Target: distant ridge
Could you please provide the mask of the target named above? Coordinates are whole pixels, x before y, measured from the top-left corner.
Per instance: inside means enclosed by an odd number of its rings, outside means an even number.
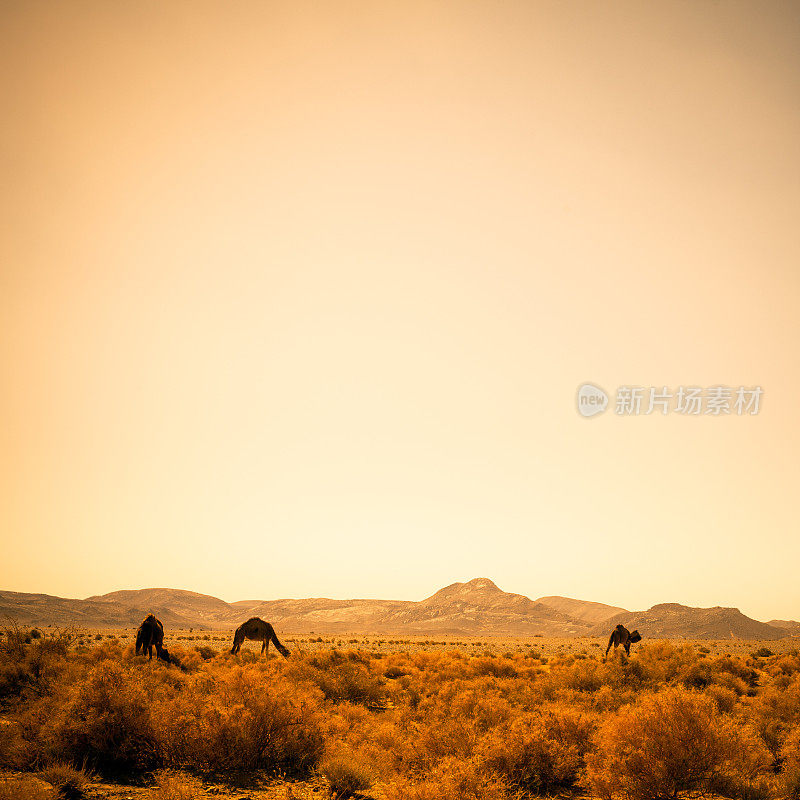
[[[773,640],[786,637],[789,631],[747,617],[735,608],[716,607],[708,608],[694,608],[675,603],[662,603],[642,612],[627,612],[620,614],[593,628],[591,634],[601,635],[617,624],[622,624],[630,630],[637,629],[644,637],[651,638],[727,639],[732,638],[758,640]]]
[[[800,637],[800,622],[791,620],[771,620],[767,622],[768,625],[788,631],[791,636]]]
[[[28,625],[76,626],[86,628],[135,628],[147,613],[154,612],[169,628],[232,629],[249,616],[261,616],[287,632],[481,636],[606,636],[616,623],[637,629],[648,638],[740,639],[769,640],[800,635],[800,623],[774,620],[767,624],[749,618],[734,608],[694,608],[674,603],[659,604],[646,611],[634,612],[600,603],[550,595],[535,601],[524,595],[503,591],[487,577],[449,584],[421,601],[317,598],[227,602],[216,597],[185,590],[162,588],[117,591],[84,599],[69,599],[49,595],[0,591],[0,617]]]
[[[619,614],[630,613],[626,609],[590,601],[582,601],[559,596],[548,596],[539,598],[537,602],[555,609],[572,617],[593,625],[603,622]]]

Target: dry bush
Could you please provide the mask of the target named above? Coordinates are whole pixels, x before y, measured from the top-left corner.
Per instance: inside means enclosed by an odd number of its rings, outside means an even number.
[[[444,717],[435,719],[418,719],[407,722],[402,731],[401,759],[405,769],[420,772],[428,770],[438,762],[446,759],[467,760],[472,757],[478,738],[478,733],[472,720],[452,717]]]
[[[599,732],[596,751],[587,757],[588,777],[593,790],[602,798],[624,797],[628,800],[673,800],[684,792],[700,792],[709,790],[719,775],[735,775],[744,780],[756,780],[769,764],[769,757],[761,742],[735,725],[733,721],[720,715],[713,700],[690,690],[672,688],[659,693],[643,695],[636,703],[605,722]]]
[[[711,659],[699,659],[693,663],[684,665],[678,674],[678,680],[689,688],[703,689],[711,685],[719,685],[735,691],[737,695],[744,695],[757,684],[758,676],[756,671],[742,663],[740,659],[734,659],[728,656],[723,656]]]
[[[698,654],[691,645],[687,644],[676,646],[665,640],[658,640],[638,645],[636,659],[642,668],[648,684],[652,688],[675,681],[679,675],[700,661]]]
[[[785,741],[792,730],[800,725],[800,673],[778,674],[772,684],[764,687],[755,698],[747,698],[747,714],[777,761],[780,757],[780,753]]]
[[[515,795],[510,788],[501,777],[488,771],[479,763],[472,759],[448,758],[439,763],[424,777],[398,777],[383,787],[386,800],[509,800]]]
[[[709,782],[709,789],[714,795],[735,800],[771,800],[775,797],[774,786],[774,781],[763,775],[750,778],[738,774],[734,772],[716,774]]]
[[[23,736],[23,731],[19,724],[0,722],[0,768],[12,770],[20,770],[29,768],[32,763],[30,749],[28,743]]]
[[[545,701],[567,701],[588,707],[594,704],[598,698],[591,696],[610,689],[616,699],[617,707],[631,700],[634,693],[642,689],[646,680],[643,668],[638,660],[625,658],[621,653],[614,658],[610,658],[607,662],[592,658],[569,656],[561,656],[551,662],[549,671],[540,680],[538,689],[541,699]]]
[[[491,675],[495,677],[518,677],[518,672],[515,664],[511,661],[504,658],[488,657],[480,657],[472,660],[470,667],[474,675],[482,676],[487,675]]]
[[[60,630],[45,636],[36,630],[28,631],[11,622],[0,634],[0,700],[23,699],[42,695],[47,693],[65,669],[71,636],[69,632]]]
[[[381,677],[370,672],[368,658],[354,652],[344,653],[333,650],[326,653],[315,654],[303,660],[297,659],[289,666],[289,673],[294,679],[312,683],[319,687],[327,698],[335,702],[349,702],[370,705],[381,705],[385,702],[386,694]]]
[[[265,680],[265,672],[257,668],[237,666],[217,672],[213,684],[202,678],[190,683],[177,695],[159,706],[159,730],[157,736],[165,763],[178,767],[189,766],[217,769],[261,769],[305,774],[317,762],[324,746],[320,712],[321,698],[313,689],[276,680]]]
[[[724,713],[732,713],[737,706],[739,695],[736,691],[721,685],[711,685],[705,690],[704,694],[715,701],[720,711]]]
[[[797,726],[787,737],[781,750],[781,755],[783,766],[780,777],[782,787],[788,800],[800,800],[800,726]]]
[[[166,771],[159,771],[155,777],[155,784],[152,790],[152,800],[193,800],[198,794],[198,781],[185,776]]]
[[[456,691],[440,693],[440,701],[449,705],[451,715],[471,719],[478,731],[487,731],[509,720],[516,711],[496,685],[479,685],[474,688],[458,690],[457,686],[452,687]]]
[[[35,748],[41,761],[61,760],[72,763],[86,763],[103,771],[132,770],[153,767],[158,761],[157,740],[148,697],[136,675],[119,664],[109,661],[104,661],[91,669],[85,679],[66,690],[66,696],[39,709],[39,713],[28,718],[26,736]]]
[[[337,798],[347,798],[358,792],[362,792],[371,788],[377,777],[375,766],[368,753],[340,745],[324,755],[318,767],[318,772],[326,779],[330,796]]]
[[[554,788],[571,786],[575,784],[583,767],[593,731],[593,724],[587,717],[569,708],[553,707],[515,717],[511,722],[496,729],[484,738],[478,751],[487,767],[504,778],[511,785],[535,794],[544,793]]]
[[[770,675],[774,677],[781,675],[790,676],[800,671],[800,655],[796,650],[792,652],[771,658],[763,665],[763,669]]]

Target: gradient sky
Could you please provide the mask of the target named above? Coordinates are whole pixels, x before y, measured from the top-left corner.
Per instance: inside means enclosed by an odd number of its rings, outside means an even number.
[[[658,602],[736,606],[756,618],[800,618],[798,487],[800,483],[800,239],[800,6],[790,2],[214,2],[60,3],[0,1],[0,167],[0,588],[78,597],[124,588],[171,586],[237,599],[320,596],[421,599],[444,585],[480,575],[527,596],[559,594],[641,609]],[[574,392],[584,380],[603,386],[760,385],[765,392],[758,416],[579,417]]]

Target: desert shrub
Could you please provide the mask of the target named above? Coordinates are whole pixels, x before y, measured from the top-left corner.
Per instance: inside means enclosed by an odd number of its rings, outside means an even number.
[[[197,646],[194,648],[201,658],[205,661],[215,658],[216,654],[215,650],[209,646],[202,645],[204,646]],[[203,637],[206,639],[209,637]]]
[[[203,659],[196,649],[186,651],[179,647],[174,647],[169,650],[171,663],[185,672],[192,672],[198,669],[203,662]]]
[[[398,666],[389,666],[384,672],[384,677],[391,679],[395,679],[406,676],[410,673]]]
[[[108,640],[97,646],[91,648],[87,654],[89,662],[96,663],[104,661],[110,661],[117,662],[121,661],[128,650],[133,654],[133,646],[129,644],[125,651],[117,640]]]
[[[643,695],[634,705],[623,709],[604,723],[599,732],[596,751],[587,757],[589,782],[600,798],[624,797],[628,800],[673,800],[683,792],[697,792],[708,790],[716,777],[722,774],[735,774],[753,780],[770,762],[767,753],[754,736],[746,736],[731,720],[720,715],[713,700],[686,689],[672,688],[659,693]]]
[[[318,766],[318,771],[327,781],[330,796],[337,798],[347,798],[358,792],[366,791],[372,786],[376,778],[375,769],[370,759],[363,753],[356,750],[340,746],[325,755]]]
[[[709,781],[709,789],[715,795],[734,800],[771,800],[774,796],[772,782],[764,776],[748,777],[733,772],[715,774]]]
[[[155,784],[152,791],[153,800],[192,800],[198,796],[198,782],[184,775],[176,774],[165,770],[158,772],[155,776]]]
[[[791,675],[778,675],[772,684],[763,688],[756,698],[746,698],[749,717],[776,760],[780,758],[781,750],[791,731],[800,724],[800,674],[795,673]]]
[[[334,650],[327,653],[315,655],[303,661],[298,660],[291,664],[289,671],[293,677],[312,683],[321,689],[326,698],[335,702],[349,702],[370,705],[381,705],[385,700],[385,690],[379,677],[371,673],[362,656],[348,656]]]
[[[187,686],[176,696],[160,705],[158,740],[165,763],[178,767],[188,766],[218,769],[261,769],[305,774],[316,762],[323,751],[324,740],[320,719],[320,697],[315,691],[281,682],[267,682],[263,670],[237,666],[216,676],[212,685],[202,676]]]
[[[781,749],[781,757],[783,764],[780,776],[781,785],[789,800],[800,800],[800,726],[797,726],[788,736]]]
[[[47,693],[53,684],[66,667],[66,657],[69,647],[70,636],[67,632],[58,631],[49,636],[43,636],[38,630],[35,636],[13,624],[4,629],[4,634],[0,639],[0,699],[22,699]]]
[[[770,659],[762,668],[774,677],[780,675],[789,676],[800,671],[800,656],[794,651],[781,656],[777,656]]]
[[[460,690],[457,684],[440,693],[439,701],[449,705],[450,713],[456,716],[470,719],[478,731],[485,731],[495,727],[508,720],[514,712],[510,704],[496,686],[486,686],[480,685],[473,689]]]
[[[652,688],[674,681],[683,672],[689,669],[699,661],[698,654],[691,646],[687,644],[676,646],[665,640],[656,640],[639,646],[637,652],[637,661],[642,667],[647,684]]]
[[[447,759],[468,760],[472,755],[478,738],[478,734],[472,721],[463,718],[438,716],[434,719],[420,720],[406,724],[403,730],[403,761],[407,768],[418,771],[426,771],[438,762]]]
[[[575,697],[575,693],[584,694],[595,694],[606,688],[610,688],[619,695],[640,690],[645,680],[644,670],[637,659],[628,659],[621,655],[606,662],[597,659],[571,655],[558,657],[550,662],[550,669],[541,682],[539,690],[543,699],[548,701],[572,699],[579,703],[591,704],[591,699],[583,699]]]
[[[489,675],[497,677],[515,677],[519,674],[514,664],[509,662],[505,657],[501,658],[493,657],[490,653],[487,656],[475,658],[470,666],[476,675],[484,676]]]
[[[704,694],[714,700],[721,712],[730,713],[735,709],[739,698],[739,693],[727,687],[718,685],[711,685],[705,690]]]
[[[386,800],[502,800],[511,796],[511,791],[500,776],[489,772],[479,763],[471,759],[448,758],[437,764],[424,777],[416,776],[397,777],[383,788]]]
[[[578,779],[591,740],[593,725],[585,716],[571,709],[557,707],[518,716],[509,723],[496,729],[482,741],[479,751],[487,767],[502,776],[509,784],[531,793],[540,794],[554,788],[572,786]]]
[[[118,664],[108,661],[92,668],[86,677],[71,688],[63,702],[52,702],[46,707],[38,709],[39,713],[27,729],[42,761],[59,760],[77,764],[86,763],[103,771],[141,769],[153,766],[158,762],[158,745],[148,697],[135,675]]]
[[[18,724],[10,723],[1,723],[0,728],[0,768],[12,770],[20,770],[28,768],[31,763],[29,747],[22,735],[22,730]]]

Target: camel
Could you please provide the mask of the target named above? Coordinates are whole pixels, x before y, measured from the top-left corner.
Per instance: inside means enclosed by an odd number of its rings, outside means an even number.
[[[253,617],[238,627],[235,632],[233,645],[231,653],[235,655],[239,652],[242,642],[246,639],[258,641],[262,641],[262,645],[261,654],[268,654],[269,642],[272,641],[277,649],[284,658],[288,658],[291,652],[279,641],[271,624],[257,617]]]
[[[151,613],[142,622],[137,632],[135,651],[137,656],[141,649],[143,656],[145,651],[148,653],[149,660],[152,660],[152,650],[155,645],[157,656],[157,660],[160,659],[170,663],[170,657],[168,651],[163,646],[163,624]]]
[[[613,645],[615,652],[620,643],[624,648],[627,656],[630,656],[630,648],[631,644],[641,641],[642,637],[637,630],[630,632],[620,624],[612,631],[604,658],[607,657],[609,651]]]

